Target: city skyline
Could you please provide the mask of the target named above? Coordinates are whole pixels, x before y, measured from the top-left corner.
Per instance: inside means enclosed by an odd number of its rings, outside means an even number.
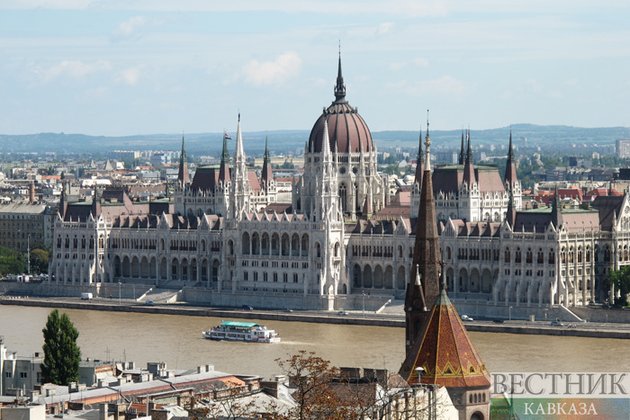
[[[611,1],[599,2],[535,1],[506,4],[491,0],[470,2],[436,1],[419,3],[406,1],[324,3],[273,1],[264,3],[245,1],[234,4],[194,1],[178,2],[176,7],[167,1],[105,2],[86,0],[31,0],[0,3],[0,46],[4,59],[0,66],[0,90],[5,98],[0,107],[0,133],[13,134],[41,132],[77,132],[96,135],[120,135],[167,132],[208,132],[233,131],[238,111],[242,113],[244,130],[309,129],[322,108],[332,101],[339,41],[341,45],[344,75],[349,102],[358,107],[372,130],[416,130],[423,124],[426,108],[432,108],[432,129],[457,129],[469,125],[474,129],[504,127],[514,123],[561,124],[585,127],[628,126],[623,100],[630,94],[630,81],[623,71],[630,63],[630,29],[625,27],[630,6]]]

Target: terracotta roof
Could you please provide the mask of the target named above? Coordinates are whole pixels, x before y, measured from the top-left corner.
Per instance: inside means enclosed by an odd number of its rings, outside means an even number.
[[[457,311],[450,301],[445,290],[442,290],[431,312],[428,322],[423,330],[421,338],[417,340],[414,346],[414,359],[406,360],[401,370],[401,375],[410,384],[418,383],[416,368],[421,367],[425,370],[419,382],[426,384],[435,384],[449,388],[486,388],[490,386],[490,380],[486,368],[474,347],[464,327]]]

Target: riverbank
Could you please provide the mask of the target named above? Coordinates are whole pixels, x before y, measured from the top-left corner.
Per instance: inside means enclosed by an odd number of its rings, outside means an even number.
[[[68,309],[119,312],[131,312],[153,314],[224,318],[250,319],[282,321],[392,327],[404,327],[405,322],[403,316],[381,315],[371,312],[347,312],[279,311],[243,310],[194,306],[183,304],[155,305],[138,304],[134,301],[91,300],[38,298],[28,297],[1,297],[0,304]],[[468,331],[522,334],[601,338],[630,339],[630,325],[624,324],[620,329],[620,324],[582,323],[557,326],[552,326],[547,322],[507,321],[501,324],[485,321],[475,321],[464,323]]]

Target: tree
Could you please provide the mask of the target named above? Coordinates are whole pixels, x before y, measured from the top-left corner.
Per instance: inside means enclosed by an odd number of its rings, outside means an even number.
[[[41,367],[43,383],[49,382],[59,385],[68,385],[72,382],[77,382],[79,378],[79,366],[81,355],[80,349],[77,343],[79,333],[65,312],[62,314],[56,309],[49,314],[45,328],[42,330],[44,337],[44,343],[43,347],[44,355],[44,361]]]
[[[15,250],[8,248],[4,247],[0,247],[0,275],[9,274],[13,274],[22,273],[25,271],[25,267],[23,254]]]
[[[347,411],[342,406],[338,398],[331,388],[332,381],[339,376],[339,370],[328,361],[317,356],[312,352],[302,350],[285,360],[276,360],[279,365],[289,378],[289,382],[295,389],[292,395],[297,405],[286,418],[300,420],[317,418],[336,419],[347,419]]]
[[[611,304],[615,304],[621,306],[628,306],[628,295],[630,292],[630,266],[623,266],[618,270],[614,270],[610,272],[610,286],[615,296],[611,296],[612,300]],[[617,300],[616,295],[618,295],[621,297]]]
[[[31,262],[31,272],[42,273],[47,273],[48,269],[49,256],[49,252],[44,249],[36,248],[31,251],[30,255],[31,259],[30,264]]]

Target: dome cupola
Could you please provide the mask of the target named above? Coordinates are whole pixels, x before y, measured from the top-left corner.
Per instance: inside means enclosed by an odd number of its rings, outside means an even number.
[[[339,55],[337,80],[334,90],[335,99],[329,107],[325,109],[314,125],[309,136],[308,151],[312,153],[320,153],[322,149],[323,132],[326,120],[328,127],[328,136],[330,140],[330,149],[335,153],[347,154],[372,152],[374,148],[371,134],[367,125],[356,109],[351,106],[346,99],[346,87],[342,76],[341,55]]]

